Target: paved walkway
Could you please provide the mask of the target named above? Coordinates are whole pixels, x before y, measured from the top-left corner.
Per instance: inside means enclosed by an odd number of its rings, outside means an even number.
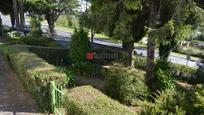
[[[0,114],[0,115],[4,115],[1,112],[11,112],[15,114],[15,112],[27,112],[31,113],[34,112],[38,112],[37,107],[35,102],[29,94],[25,91],[20,82],[19,82],[15,73],[8,65],[8,64],[3,58],[0,51]]]

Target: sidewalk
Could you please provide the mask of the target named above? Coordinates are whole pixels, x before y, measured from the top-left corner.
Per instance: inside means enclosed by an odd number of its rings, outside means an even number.
[[[0,71],[0,112],[9,112],[13,113],[18,112],[25,112],[34,113],[39,112],[37,108],[36,104],[32,97],[28,94],[22,86],[22,84],[18,79],[15,73],[8,65],[8,64],[3,58],[0,51],[0,66],[1,64]]]

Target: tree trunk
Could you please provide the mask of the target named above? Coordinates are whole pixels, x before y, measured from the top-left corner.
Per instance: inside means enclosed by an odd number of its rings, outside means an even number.
[[[122,41],[122,48],[125,50],[129,49],[128,48],[128,42],[124,41]]]
[[[46,20],[47,18],[48,27],[49,25],[49,30],[52,35],[54,34],[54,26],[55,28],[54,22],[52,18],[53,17],[47,16]]]
[[[152,36],[153,30],[151,30],[148,37],[148,42],[147,46],[148,44],[147,51],[147,63],[146,76],[145,81],[147,85],[148,85],[151,90],[155,90],[154,81],[154,70],[155,66],[154,63],[155,45],[155,41],[153,37]],[[150,0],[150,7],[149,26],[152,29],[154,29],[156,25],[157,9],[157,5],[156,5],[158,1],[156,0]]]
[[[21,30],[23,31],[25,24],[24,10],[23,1],[21,0],[19,0],[19,4],[20,18],[20,22]]]
[[[133,42],[128,42],[127,50],[128,54],[128,64],[127,62],[128,66],[134,66],[133,54],[134,46],[134,42],[132,41]]]
[[[13,10],[10,14],[11,24],[12,24],[12,28],[14,28],[15,24],[15,18]]]
[[[18,32],[20,32],[20,28],[19,17],[19,13],[17,4],[17,0],[13,0],[13,8],[15,20],[16,28]]]
[[[94,40],[95,32],[94,33],[92,29],[91,34],[91,43],[94,44]]]
[[[0,17],[0,36],[3,36],[3,28],[1,15]]]
[[[95,33],[92,29],[91,32],[91,45],[93,49],[94,47],[94,41]]]

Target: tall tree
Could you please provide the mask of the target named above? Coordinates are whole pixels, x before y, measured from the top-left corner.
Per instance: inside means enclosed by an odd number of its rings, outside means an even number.
[[[78,0],[26,0],[27,8],[29,11],[30,12],[37,14],[40,14],[45,16],[45,20],[46,19],[51,33],[53,34],[54,32],[55,23],[58,19],[60,15],[65,14],[69,14],[69,15],[74,13],[76,8],[78,7]]]
[[[13,6],[13,0],[0,0],[0,9],[1,13],[6,14],[10,14],[11,22],[13,28],[15,24],[15,20]]]
[[[149,24],[150,30],[148,38],[147,51],[147,64],[146,77],[145,81],[147,85],[154,89],[154,65],[155,49],[155,40],[153,36],[152,35],[155,28],[156,30],[157,22],[157,18],[158,14],[159,2],[161,1],[157,0],[150,0],[150,9],[149,20]]]
[[[126,45],[125,49],[128,53],[128,66],[133,65],[132,56],[134,47],[134,43],[139,41],[140,40],[145,36],[147,29],[145,28],[146,22],[148,18],[147,13],[148,15],[148,11],[146,8],[149,6],[145,3],[146,1],[139,0],[137,4],[137,6],[133,6],[136,5],[131,3],[135,3],[127,0],[125,1],[102,0],[91,0],[91,5],[90,10],[93,10],[92,12],[87,15],[90,17],[89,19],[91,23],[87,23],[91,26],[93,25],[95,26],[94,28],[101,32],[103,32],[113,39],[118,39],[123,41]]]
[[[24,10],[24,5],[23,0],[18,0],[19,11],[20,19],[20,25],[22,32],[23,30],[25,25],[25,21]]]
[[[16,27],[17,31],[19,32],[21,28],[20,27],[19,13],[18,4],[17,0],[13,0],[13,10],[15,19]]]

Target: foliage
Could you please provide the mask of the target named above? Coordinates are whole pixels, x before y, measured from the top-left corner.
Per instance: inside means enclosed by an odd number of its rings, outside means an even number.
[[[196,69],[194,68],[189,67],[184,65],[174,64],[172,63],[170,66],[171,70],[170,68],[172,75],[173,73],[173,75],[177,80],[181,80],[185,81],[189,83],[195,84],[199,82],[198,81],[199,77],[195,75],[196,71]]]
[[[106,88],[105,88],[108,95],[117,100],[128,105],[134,104],[133,103],[137,100],[143,99],[147,98],[148,94],[149,94],[148,89],[145,84],[144,81],[144,76],[145,72],[132,68],[127,68],[121,65],[115,64],[111,66],[109,66],[111,67],[103,72],[106,80]]]
[[[26,5],[27,7],[26,9],[32,14],[37,14],[44,15],[46,20],[47,20],[49,27],[51,33],[55,32],[54,31],[55,22],[58,20],[59,16],[65,13],[69,14],[70,15],[74,13],[75,13],[75,11],[74,9],[78,7],[78,1],[76,0],[25,0]]]
[[[78,27],[78,20],[72,17],[72,16],[67,15],[64,15],[60,16],[56,23],[57,26],[68,27]]]
[[[19,38],[24,36],[23,33],[21,33],[16,31],[12,31],[7,33],[9,35],[7,36],[13,39],[19,39]]]
[[[138,69],[146,70],[146,58],[142,56],[136,55],[134,59],[134,66],[137,70]]]
[[[61,48],[62,46],[54,40],[52,39],[46,38],[48,37],[41,36],[39,37],[38,35],[38,37],[30,35],[28,36],[27,36],[19,38],[20,39],[16,41],[19,42],[21,44],[32,45],[36,46],[51,47],[57,47]]]
[[[189,54],[189,55],[201,58],[204,58],[204,50],[202,49],[200,49],[192,47],[186,47],[188,48],[184,47],[176,46],[178,47],[174,49],[174,51],[182,54]]]
[[[71,39],[70,48],[70,56],[73,61],[76,62],[86,61],[86,57],[87,53],[91,51],[91,47],[88,36],[88,33],[84,31],[85,30],[81,28],[78,32],[76,29]]]
[[[68,79],[69,79],[69,81],[67,85],[67,87],[74,87],[76,85],[76,81],[75,76],[73,72],[73,70],[72,72],[69,68],[59,67],[58,68],[58,69],[66,74]]]
[[[166,68],[168,72],[171,72],[168,74],[171,74],[171,78],[184,81],[189,83],[194,84],[201,83],[202,79],[203,79],[202,75],[203,75],[201,71],[201,73],[197,72],[198,73],[200,74],[196,75],[196,69],[194,68],[193,68],[183,65],[172,63],[164,62],[164,64],[160,63],[165,67],[160,68],[160,70],[158,70],[158,73],[163,73],[167,74],[161,70]],[[136,55],[134,60],[135,64],[134,66],[136,69],[140,69],[145,70],[146,68],[145,69],[146,62],[146,58],[141,56]],[[165,64],[169,63],[169,67],[168,68]],[[160,74],[163,75],[165,74]]]
[[[42,32],[41,27],[41,21],[43,20],[41,16],[37,15],[32,15],[30,19],[31,30],[31,34],[34,36],[41,36]]]
[[[174,89],[175,87],[173,80],[172,74],[170,70],[170,63],[165,60],[159,59],[161,60],[157,60],[155,68],[155,85],[156,89],[161,90],[170,89]]]
[[[20,81],[22,82],[25,87],[33,96],[36,100],[38,104],[41,111],[50,111],[51,102],[50,95],[51,94],[50,89],[50,84],[49,86],[50,81],[54,81],[58,84],[63,87],[68,83],[69,79],[66,75],[66,74],[60,71],[54,67],[55,66],[50,65],[42,59],[40,58],[36,55],[28,51],[24,48],[20,46],[14,45],[12,46],[7,46],[8,50],[6,51],[9,51],[3,55],[7,55],[8,58],[13,68],[15,69],[19,76]]]
[[[203,83],[204,83],[204,60],[198,65],[199,67],[199,69],[197,71],[195,75],[197,79],[196,78],[196,83],[200,83],[198,84]]]
[[[184,106],[183,107],[187,112],[187,114],[202,114],[204,113],[203,109],[204,105],[204,100],[203,102],[204,96],[203,89],[204,89],[202,85],[198,85],[189,90],[185,92],[185,97],[182,103],[180,103]]]
[[[193,107],[195,108],[195,112],[199,113],[200,114],[204,114],[204,87],[202,85],[198,85],[196,88],[196,92],[195,90],[193,97],[194,103]]]
[[[96,66],[91,62],[86,61],[88,62],[81,62],[83,61],[79,62],[75,62],[72,66],[73,71],[77,74],[85,76],[90,77],[94,76],[96,73],[96,68],[95,70]]]
[[[162,114],[163,115],[163,114],[172,115],[170,114],[185,115],[186,113],[186,112],[182,107],[181,105],[184,98],[184,94],[171,89],[171,90],[169,89],[167,90],[163,90],[165,91],[159,92],[159,93],[155,99],[155,101],[154,103],[148,102],[142,102],[140,103],[142,108],[142,110],[140,114],[145,115],[150,114],[154,114],[154,115],[158,114]]]
[[[102,93],[96,89],[95,89],[90,86],[80,86],[82,87],[78,87],[68,90],[68,91],[66,95],[66,109],[68,114],[77,115],[99,115],[103,114],[108,115],[122,115],[126,114],[130,115],[134,115],[136,114],[134,111],[123,105],[122,105],[116,101],[113,100]]]

